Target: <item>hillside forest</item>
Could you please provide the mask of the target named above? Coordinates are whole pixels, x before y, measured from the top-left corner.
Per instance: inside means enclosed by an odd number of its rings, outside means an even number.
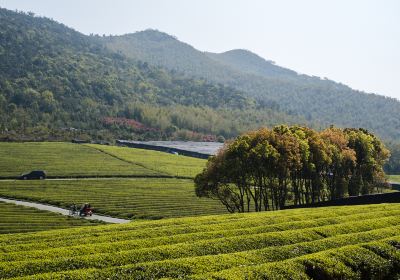
[[[0,132],[3,139],[28,139],[32,140],[70,138],[75,137],[101,139],[131,138],[136,139],[187,139],[200,140],[210,134],[214,140],[218,135],[227,138],[234,136],[248,127],[254,127],[282,122],[294,122],[294,118],[264,105],[256,103],[254,99],[247,97],[240,91],[221,84],[211,83],[203,79],[189,78],[159,67],[152,66],[146,62],[130,59],[117,53],[109,51],[95,38],[81,34],[63,25],[46,18],[0,9],[0,59],[2,63],[0,70]]]

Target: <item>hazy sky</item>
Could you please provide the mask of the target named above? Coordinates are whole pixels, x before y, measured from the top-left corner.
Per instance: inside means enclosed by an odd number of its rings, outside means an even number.
[[[120,0],[107,1],[97,0],[0,0],[0,7],[16,10],[31,11],[54,19],[83,33],[112,34],[124,34],[151,28],[166,32],[202,51],[223,52],[231,49],[242,48],[250,50],[265,58],[301,73],[324,77],[346,84],[356,89],[394,97],[400,99],[400,0],[277,0],[273,1],[259,0]]]

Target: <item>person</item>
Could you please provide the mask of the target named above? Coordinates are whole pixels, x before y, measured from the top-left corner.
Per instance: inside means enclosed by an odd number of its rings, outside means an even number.
[[[73,203],[70,207],[70,215],[75,215],[76,211],[77,211],[77,207],[75,203]]]
[[[88,202],[87,207],[85,211],[86,216],[87,215],[90,215],[90,217],[92,213],[92,209],[90,204]]]
[[[80,210],[79,215],[81,216],[86,215],[86,211],[88,203],[84,203],[86,204],[83,204]]]

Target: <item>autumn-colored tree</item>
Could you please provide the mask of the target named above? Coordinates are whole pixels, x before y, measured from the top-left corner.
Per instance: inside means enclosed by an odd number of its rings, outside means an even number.
[[[343,197],[347,191],[349,180],[350,177],[354,168],[356,159],[354,150],[350,149],[348,146],[348,140],[346,134],[339,128],[332,127],[321,132],[320,134],[328,148],[328,155],[330,159],[330,163],[327,170],[325,172],[325,179],[327,183],[327,192],[329,200]]]
[[[319,132],[306,127],[281,125],[270,129],[264,128],[244,134],[225,146],[216,156],[210,158],[205,169],[195,178],[196,194],[220,200],[230,212],[262,211],[282,209],[289,202],[296,205],[307,204],[340,198],[350,195],[368,194],[380,190],[384,183],[384,175],[382,167],[390,154],[379,139],[364,129],[342,129],[331,127]]]
[[[358,129],[346,129],[344,130],[349,140],[348,146],[355,151],[356,158],[356,162],[349,190],[349,195],[369,194],[372,193],[377,186],[383,183],[384,177],[383,165],[391,154],[389,152],[384,145],[376,136],[364,129],[360,128]]]

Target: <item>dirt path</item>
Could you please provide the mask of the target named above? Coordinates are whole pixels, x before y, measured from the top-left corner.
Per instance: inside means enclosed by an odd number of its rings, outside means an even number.
[[[11,199],[3,198],[0,197],[0,201],[9,203],[13,203],[17,205],[21,205],[36,208],[42,210],[50,211],[55,213],[59,213],[63,215],[69,215],[69,210],[53,206],[38,203],[23,201]],[[115,218],[95,214],[90,217],[84,217],[85,219],[94,220],[100,220],[109,223],[121,224],[130,222],[130,220]]]

